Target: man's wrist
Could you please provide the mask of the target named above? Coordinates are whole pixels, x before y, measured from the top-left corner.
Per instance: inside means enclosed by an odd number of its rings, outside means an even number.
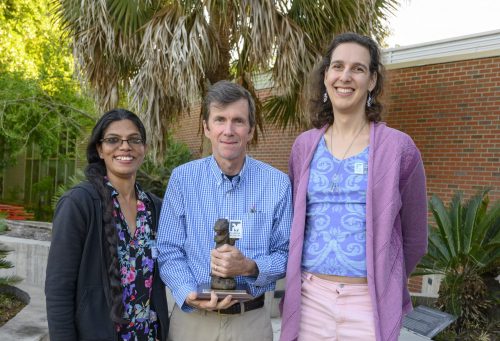
[[[247,266],[246,276],[256,276],[259,274],[259,270],[257,265],[255,261],[251,259],[247,258],[246,261],[248,265]]]

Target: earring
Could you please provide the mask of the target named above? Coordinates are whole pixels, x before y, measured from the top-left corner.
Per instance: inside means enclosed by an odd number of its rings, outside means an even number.
[[[323,96],[323,103],[326,103],[328,99],[328,96],[326,90]]]
[[[367,103],[367,107],[371,107],[373,103],[373,99],[371,95],[371,92],[368,92]]]

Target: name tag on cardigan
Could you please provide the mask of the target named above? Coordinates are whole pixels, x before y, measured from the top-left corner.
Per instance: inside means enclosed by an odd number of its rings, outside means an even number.
[[[356,162],[354,165],[354,170],[355,174],[365,174],[365,167],[363,162]]]

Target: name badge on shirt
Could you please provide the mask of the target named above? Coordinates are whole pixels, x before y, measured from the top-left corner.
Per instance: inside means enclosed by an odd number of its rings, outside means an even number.
[[[151,249],[151,256],[153,259],[157,259],[158,255],[158,250],[156,244],[156,240],[152,240],[150,241]]]
[[[230,220],[229,223],[229,235],[231,239],[241,239],[243,235],[243,224],[241,220]]]
[[[362,162],[357,162],[355,163],[354,164],[354,173],[357,174],[364,174],[365,170],[364,167],[364,163]]]

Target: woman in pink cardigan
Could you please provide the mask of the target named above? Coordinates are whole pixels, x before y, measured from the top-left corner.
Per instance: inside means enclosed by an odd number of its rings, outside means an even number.
[[[424,169],[419,151],[410,137],[404,133],[388,127],[381,120],[382,106],[379,101],[383,85],[383,70],[378,46],[371,38],[353,33],[337,35],[327,50],[317,71],[312,93],[312,122],[315,128],[301,134],[293,144],[289,165],[289,172],[293,187],[294,213],[289,250],[285,294],[282,304],[281,341],[334,340],[363,340],[390,341],[398,339],[403,317],[412,307],[407,285],[408,277],[422,256],[427,252],[427,201]]]

